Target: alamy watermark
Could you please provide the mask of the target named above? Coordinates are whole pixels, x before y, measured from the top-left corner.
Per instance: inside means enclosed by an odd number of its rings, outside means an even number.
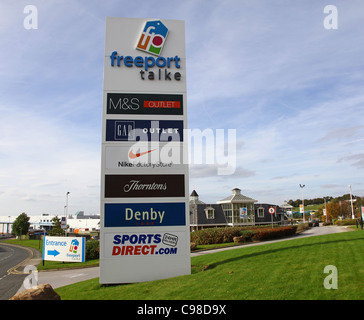
[[[332,265],[327,265],[324,269],[324,273],[329,275],[325,277],[323,284],[325,289],[338,289],[338,271],[336,266]]]
[[[117,136],[122,136],[127,137],[126,141],[133,142],[129,152],[129,161],[136,163],[144,159],[148,158],[151,163],[172,164],[212,165],[216,166],[218,175],[233,175],[236,169],[236,129],[214,129],[208,128],[203,130],[199,129],[185,129],[181,132],[175,128],[164,129],[159,125],[159,121],[151,121],[151,128],[142,128],[133,129],[128,122],[116,122],[114,131]]]
[[[29,5],[25,6],[23,11],[26,16],[23,21],[23,25],[26,30],[37,29],[38,29],[38,10],[36,6],[34,5]]]
[[[38,271],[35,265],[27,265],[24,269],[23,273],[26,274],[30,274],[24,279],[23,284],[24,288],[27,289],[36,289],[38,285]]]
[[[324,28],[328,30],[335,29],[333,30],[337,30],[338,28],[338,10],[336,6],[334,5],[327,5],[326,7],[325,5],[323,12],[328,15],[326,15],[323,21]]]

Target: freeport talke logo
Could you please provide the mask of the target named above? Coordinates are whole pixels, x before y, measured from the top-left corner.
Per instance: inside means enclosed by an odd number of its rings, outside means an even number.
[[[168,28],[159,20],[154,21],[147,21],[140,37],[136,49],[153,54],[158,56],[160,55],[166,39],[168,32]]]

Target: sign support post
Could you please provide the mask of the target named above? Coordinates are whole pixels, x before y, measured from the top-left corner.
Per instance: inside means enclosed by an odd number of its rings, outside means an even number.
[[[269,207],[268,212],[270,213],[271,217],[272,228],[274,228],[273,221],[273,215],[274,215],[276,211],[275,207]]]

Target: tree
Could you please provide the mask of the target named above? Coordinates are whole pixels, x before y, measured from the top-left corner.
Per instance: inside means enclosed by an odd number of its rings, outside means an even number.
[[[336,200],[327,204],[327,209],[328,219],[336,219],[339,217],[347,218],[351,218],[351,208],[350,203],[349,203],[345,201],[338,201]]]
[[[26,213],[23,212],[17,217],[12,226],[12,234],[18,236],[22,235],[26,235],[28,232],[30,224],[29,221],[30,218],[28,217]]]
[[[326,221],[326,216],[324,216],[323,211],[326,208],[324,207],[326,206],[322,205],[317,208],[317,213],[316,211],[315,215],[319,220]]]
[[[357,217],[361,217],[361,207],[364,206],[364,198],[362,197],[356,197],[356,201],[354,205],[354,210],[356,218]]]
[[[60,218],[57,217],[59,216],[56,216],[52,219],[53,223],[53,227],[49,232],[50,235],[53,236],[63,236],[64,234],[64,232],[62,228],[61,227],[61,222]]]

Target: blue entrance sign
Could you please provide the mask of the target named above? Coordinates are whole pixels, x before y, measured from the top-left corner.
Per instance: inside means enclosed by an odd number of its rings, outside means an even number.
[[[57,261],[78,262],[85,262],[85,237],[50,237],[48,236],[43,238],[43,260]]]

